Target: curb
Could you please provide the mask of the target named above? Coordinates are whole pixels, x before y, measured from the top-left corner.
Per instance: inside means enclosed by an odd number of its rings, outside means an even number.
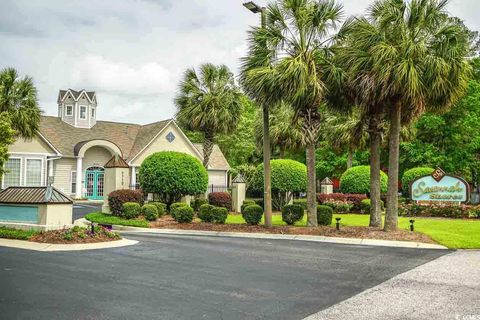
[[[376,246],[405,248],[428,249],[448,250],[448,248],[442,245],[417,242],[369,239],[331,237],[302,235],[277,234],[255,233],[228,232],[212,231],[191,230],[171,229],[151,229],[130,227],[114,225],[112,229],[119,231],[129,233],[142,233],[174,235],[202,236],[217,237],[243,238],[258,239],[283,240],[288,240],[331,243],[354,245]]]
[[[115,248],[134,245],[138,243],[136,240],[124,239],[108,242],[91,243],[81,244],[53,244],[33,242],[22,240],[0,239],[0,247],[5,247],[21,249],[37,251],[45,252],[66,251],[74,251],[93,250],[100,249]]]

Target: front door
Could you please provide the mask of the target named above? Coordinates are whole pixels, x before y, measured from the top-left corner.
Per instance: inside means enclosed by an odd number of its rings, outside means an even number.
[[[104,187],[104,169],[100,167],[91,167],[86,170],[85,175],[85,187],[86,191],[85,195],[87,199],[94,200],[102,200],[104,195],[103,193]]]

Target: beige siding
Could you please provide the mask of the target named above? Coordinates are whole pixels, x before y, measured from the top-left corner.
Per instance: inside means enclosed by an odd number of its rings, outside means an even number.
[[[112,154],[106,149],[102,147],[99,147],[95,146],[90,148],[85,152],[85,155],[83,159],[83,170],[84,172],[87,168],[96,166],[98,167],[102,167],[112,158]]]
[[[133,165],[138,166],[142,163],[145,158],[152,154],[156,152],[165,151],[175,151],[185,153],[191,155],[195,157],[201,161],[201,160],[196,151],[195,147],[193,147],[178,129],[174,125],[170,123],[154,141],[142,152],[133,160]],[[174,134],[175,138],[170,144],[166,137],[171,131]]]
[[[63,158],[58,160],[54,160],[54,182],[53,184],[56,188],[69,195],[71,194],[71,172],[76,170],[76,159],[72,158]]]
[[[218,186],[226,186],[227,184],[226,177],[227,179],[227,172],[225,171],[208,170],[209,182],[209,186],[213,185]]]
[[[41,137],[36,136],[30,140],[26,140],[21,138],[17,139],[9,148],[9,153],[22,153],[33,154],[37,153],[46,154],[57,154]]]

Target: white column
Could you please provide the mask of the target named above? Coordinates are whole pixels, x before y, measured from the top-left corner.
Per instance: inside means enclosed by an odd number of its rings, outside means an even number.
[[[48,170],[47,179],[45,183],[45,185],[48,185],[49,181],[49,180],[53,179],[54,173],[54,160],[53,160],[48,161],[47,159],[47,164]]]
[[[83,158],[81,157],[77,157],[76,177],[76,192],[75,196],[78,200],[79,199],[82,197],[82,186],[83,188],[82,181],[82,177],[83,173],[82,166],[82,162]]]
[[[136,168],[132,166],[131,169],[131,182],[130,184],[132,189],[135,189],[136,183]]]

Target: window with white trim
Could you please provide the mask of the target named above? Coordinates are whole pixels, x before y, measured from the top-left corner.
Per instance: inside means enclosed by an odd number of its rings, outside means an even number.
[[[80,106],[80,119],[86,119],[87,117],[87,107],[85,106]]]
[[[26,159],[26,176],[25,185],[28,186],[41,186],[42,184],[42,160],[40,159]]]
[[[4,188],[6,188],[10,186],[20,186],[21,170],[21,159],[15,158],[9,158],[5,165],[5,171],[3,179]]]
[[[70,190],[71,194],[77,193],[76,192],[76,171],[71,171],[71,192]]]
[[[95,108],[92,108],[91,111],[91,118],[94,119],[95,117]]]
[[[65,116],[70,116],[70,118],[73,114],[73,106],[71,105],[67,105],[66,107]]]

